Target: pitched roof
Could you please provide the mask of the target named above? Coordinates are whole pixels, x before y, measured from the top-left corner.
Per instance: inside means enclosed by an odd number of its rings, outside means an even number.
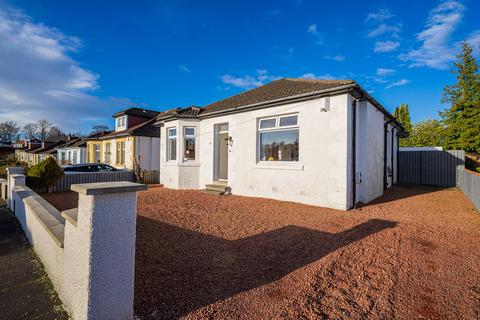
[[[228,108],[232,108],[270,101],[302,94],[311,93],[322,90],[339,88],[348,85],[354,85],[356,81],[350,80],[326,80],[307,79],[285,78],[268,83],[260,87],[250,90],[241,93],[217,102],[215,102],[204,107],[201,115],[222,110]]]
[[[181,108],[177,108],[165,111],[161,113],[157,116],[157,120],[164,120],[168,118],[197,118],[200,113],[202,110],[202,108],[195,106],[188,106],[190,107]]]
[[[123,115],[130,115],[139,117],[152,118],[156,117],[160,112],[146,109],[139,108],[133,107],[135,108],[131,108],[121,111],[120,111],[114,114],[113,117],[117,117]]]
[[[139,136],[156,137],[160,137],[160,129],[154,125],[156,118],[153,118],[149,120],[121,131],[113,132],[103,135],[99,137],[92,138],[90,137],[86,140],[101,140],[124,136]]]
[[[39,148],[32,150],[29,151],[29,153],[39,154],[42,153],[47,153],[58,146],[63,144],[66,142],[62,140],[59,140],[59,141],[52,143],[44,147]]]
[[[86,143],[83,139],[79,138],[71,138],[70,140],[65,143],[58,146],[54,149],[69,148],[79,147],[83,145],[81,144],[86,144]]]

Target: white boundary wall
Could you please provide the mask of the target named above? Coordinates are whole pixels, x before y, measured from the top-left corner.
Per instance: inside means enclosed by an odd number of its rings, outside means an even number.
[[[114,182],[72,185],[72,190],[79,192],[79,209],[68,210],[61,213],[25,185],[25,176],[21,174],[10,174],[9,178],[12,195],[10,207],[19,221],[28,239],[41,260],[60,298],[74,320],[92,319],[133,319],[136,210],[136,192],[147,189],[145,185],[128,182]]]

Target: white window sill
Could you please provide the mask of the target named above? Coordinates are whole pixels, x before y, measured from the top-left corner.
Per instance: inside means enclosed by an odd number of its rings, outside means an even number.
[[[166,165],[164,166],[168,166],[185,167],[200,167],[200,163],[196,162],[182,162],[184,163],[176,162],[168,162],[164,164]]]
[[[269,162],[259,162],[252,168],[257,169],[261,169],[280,170],[304,171],[304,167],[303,164],[299,163],[288,163],[277,161],[273,161]]]

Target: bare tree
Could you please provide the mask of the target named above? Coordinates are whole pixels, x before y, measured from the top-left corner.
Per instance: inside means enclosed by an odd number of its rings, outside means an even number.
[[[0,140],[3,140],[9,142],[13,142],[17,135],[20,129],[17,125],[17,123],[13,121],[5,121],[0,123]]]
[[[90,134],[93,134],[98,133],[104,131],[108,131],[110,130],[108,126],[106,125],[94,125],[93,127],[92,125],[92,130]]]
[[[48,137],[57,137],[64,136],[65,134],[63,131],[56,126],[51,126],[48,130]]]
[[[49,128],[53,125],[48,121],[49,120],[43,119],[37,122],[39,138],[43,140],[44,139],[47,137]]]
[[[27,136],[29,140],[31,140],[35,138],[38,130],[38,127],[36,123],[27,123],[23,128],[23,133]]]

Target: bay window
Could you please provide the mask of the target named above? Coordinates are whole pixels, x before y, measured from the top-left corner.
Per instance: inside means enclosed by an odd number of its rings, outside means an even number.
[[[184,127],[184,161],[191,161],[195,160],[195,153],[196,137],[195,128],[193,127]]]
[[[167,130],[167,161],[174,161],[178,158],[176,156],[177,146],[177,132],[176,128],[170,128],[168,129]]]
[[[299,137],[298,114],[293,115],[287,115],[271,117],[259,119],[258,130],[258,152],[257,157],[259,161],[299,161]]]

